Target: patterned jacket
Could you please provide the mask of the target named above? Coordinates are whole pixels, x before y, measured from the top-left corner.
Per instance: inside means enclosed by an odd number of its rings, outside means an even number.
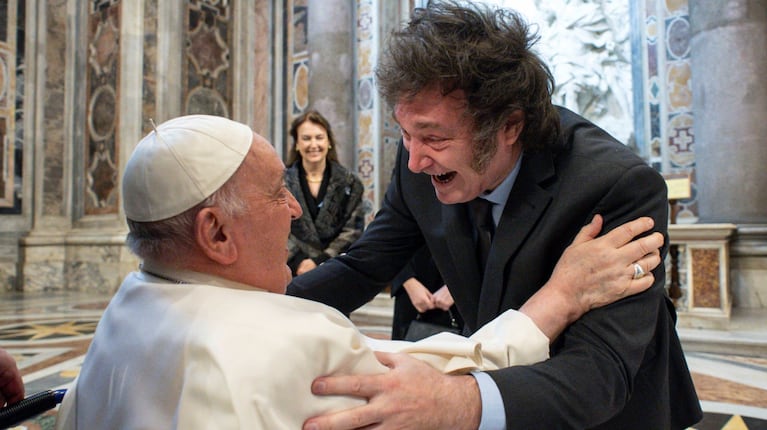
[[[328,161],[332,165],[330,178],[325,195],[315,221],[310,217],[307,202],[299,181],[299,169],[296,163],[286,170],[285,180],[287,187],[301,205],[304,215],[292,223],[288,244],[290,260],[299,250],[313,259],[318,258],[322,261],[334,257],[348,249],[351,244],[361,236],[364,226],[364,209],[362,203],[363,186],[360,180],[351,172],[336,162]]]

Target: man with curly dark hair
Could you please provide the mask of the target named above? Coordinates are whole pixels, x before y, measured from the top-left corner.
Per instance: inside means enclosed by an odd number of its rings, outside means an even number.
[[[371,299],[424,243],[428,246],[470,334],[508,309],[515,309],[553,279],[554,264],[581,227],[599,214],[605,231],[642,215],[654,218],[654,230],[667,237],[668,207],[665,182],[655,170],[603,130],[574,113],[552,104],[553,78],[548,68],[532,49],[537,39],[517,13],[472,2],[432,1],[427,8],[417,9],[407,27],[394,32],[376,70],[377,85],[401,129],[402,139],[393,178],[378,215],[346,255],[329,261],[310,274],[294,279],[288,293],[315,299],[348,313]],[[317,417],[306,422],[304,429],[386,428],[519,429],[543,428],[684,429],[701,419],[701,410],[675,328],[676,313],[665,292],[665,270],[662,264],[652,271],[653,287],[643,293],[590,312],[576,321],[562,315],[571,325],[552,342],[549,361],[462,376],[441,376],[402,356],[381,354],[378,358],[392,370],[385,375],[318,378],[313,385],[314,393],[355,395],[369,399],[367,405],[341,413]],[[641,281],[642,265],[627,264],[624,276]],[[481,230],[471,225],[484,222],[475,207],[489,206],[490,222]],[[482,250],[482,242],[489,242],[489,250]]]

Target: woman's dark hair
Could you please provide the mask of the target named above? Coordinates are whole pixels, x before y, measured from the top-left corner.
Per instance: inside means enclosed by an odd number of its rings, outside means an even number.
[[[294,164],[297,161],[301,160],[301,156],[296,149],[298,138],[298,128],[305,122],[311,122],[325,129],[329,143],[329,147],[326,159],[338,162],[338,158],[336,150],[336,142],[330,124],[327,119],[316,110],[308,110],[294,119],[291,124],[289,131],[290,136],[292,137],[293,143],[289,151],[286,164],[289,166]]]
[[[480,3],[446,1],[430,1],[427,7],[416,9],[410,22],[405,28],[392,32],[387,47],[376,68],[376,77],[378,90],[389,106],[393,107],[398,101],[410,99],[425,89],[436,87],[445,95],[461,89],[467,98],[466,114],[474,125],[475,164],[479,171],[496,152],[496,133],[506,126],[512,112],[523,111],[525,124],[519,139],[526,151],[545,147],[559,132],[559,115],[551,100],[554,80],[549,68],[531,48],[539,40],[519,14],[509,10],[489,7]]]

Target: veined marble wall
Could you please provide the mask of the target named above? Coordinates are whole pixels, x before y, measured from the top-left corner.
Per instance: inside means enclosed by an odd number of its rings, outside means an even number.
[[[13,121],[14,133],[6,126],[2,149],[0,211],[0,288],[63,289],[114,288],[124,272],[136,266],[122,244],[125,227],[121,212],[119,190],[120,172],[134,145],[151,129],[149,119],[159,122],[187,112],[219,113],[250,124],[285,154],[287,126],[293,117],[335,90],[340,96],[323,104],[347,103],[348,111],[337,116],[353,130],[344,145],[349,162],[364,182],[367,222],[373,218],[390,179],[399,133],[386,107],[379,103],[372,74],[387,32],[407,18],[414,5],[423,5],[425,0],[357,0],[353,2],[313,0],[52,0],[44,2],[9,0],[0,4],[8,9],[0,25],[0,59],[9,73],[0,77],[0,116]],[[587,2],[571,0],[515,0],[512,5],[533,4],[541,19],[542,44],[551,43],[557,50],[550,62],[559,82],[557,101],[583,113],[627,143],[663,173],[684,172],[695,175],[688,0],[594,0]],[[324,48],[322,37],[336,38],[335,28],[323,28],[318,35],[308,30],[309,20],[342,17],[348,45],[341,41],[330,46],[339,53],[337,63],[353,76],[348,86],[335,80],[331,92],[311,92],[313,50]],[[681,202],[680,223],[697,220],[697,188],[693,180],[693,199]],[[325,56],[320,64],[326,74],[334,59]],[[758,248],[764,245],[761,236],[753,238]],[[323,8],[330,3],[345,12]],[[9,103],[15,90],[15,105]],[[13,199],[8,200],[11,182]]]
[[[29,188],[32,181],[24,180],[23,173],[29,172],[31,157],[25,157],[25,116],[25,81],[27,74],[25,58],[26,38],[26,2],[8,1],[1,4],[4,9],[0,15],[0,91],[2,95],[2,115],[5,126],[0,141],[0,221],[0,278],[0,286],[14,284],[17,278],[18,236],[17,230],[23,229],[29,225],[28,216],[31,205],[22,206],[23,198],[29,203]]]
[[[150,118],[158,123],[181,114],[194,112],[224,115],[250,124],[271,139],[272,62],[274,1],[193,0],[55,0],[44,2],[13,0],[0,3],[7,10],[0,13],[0,60],[11,60],[11,67],[0,68],[14,74],[14,80],[0,76],[0,88],[14,88],[11,93],[0,92],[0,132],[22,133],[23,137],[12,150],[14,166],[4,154],[2,159],[18,186],[10,208],[0,209],[0,288],[34,290],[61,289],[113,291],[137,262],[124,245],[125,226],[120,201],[120,177],[124,164],[138,140],[151,129]],[[8,99],[16,104],[11,121],[3,122]],[[12,39],[3,39],[5,32],[12,32]],[[12,57],[6,58],[11,47],[16,51]]]
[[[19,95],[23,96],[23,86],[21,86],[22,93],[18,94],[16,89],[17,83],[17,56],[18,52],[17,43],[17,34],[19,24],[22,37],[24,26],[23,19],[24,4],[21,8],[21,16],[17,17],[17,4],[13,1],[0,3],[0,208],[13,208],[15,204],[15,182],[17,177],[15,168],[16,148],[16,117],[15,113]],[[25,44],[22,38],[21,47]],[[21,58],[23,62],[23,48]]]

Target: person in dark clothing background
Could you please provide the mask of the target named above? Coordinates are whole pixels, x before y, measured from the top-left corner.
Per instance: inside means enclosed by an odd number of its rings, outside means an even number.
[[[427,247],[423,246],[414,256],[396,277],[391,282],[391,294],[394,299],[394,306],[391,338],[395,340],[401,340],[405,339],[410,323],[420,317],[421,320],[461,330],[463,326],[463,322],[447,287],[444,283]]]
[[[288,264],[295,276],[308,272],[327,260],[345,251],[362,233],[364,226],[364,211],[362,201],[363,186],[358,177],[339,163],[336,150],[337,145],[329,121],[316,110],[310,110],[295,118],[289,130],[294,143],[289,152],[285,177],[287,187],[301,205],[304,215],[293,221],[288,245],[289,251]]]

